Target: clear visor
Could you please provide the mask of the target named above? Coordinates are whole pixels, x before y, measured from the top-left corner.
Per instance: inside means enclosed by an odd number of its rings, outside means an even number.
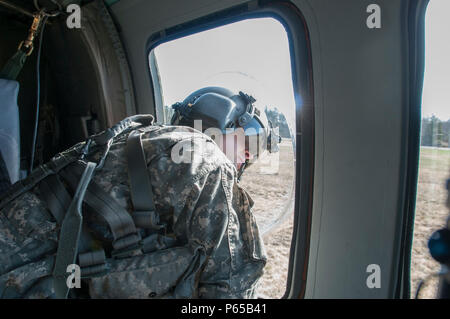
[[[267,147],[267,135],[266,131],[260,122],[257,117],[253,117],[249,123],[243,127],[245,135],[246,145],[246,149],[250,155],[250,160],[255,160],[261,157]]]
[[[260,158],[267,149],[267,135],[266,131],[255,116],[245,127],[234,128],[227,128],[223,133],[229,136],[224,139],[228,145],[224,148],[227,156],[235,163],[242,163],[246,160],[248,160],[250,164]]]
[[[265,131],[263,127],[256,117],[253,117],[249,122],[248,124],[243,127],[244,131],[246,136],[251,136],[256,135],[265,134]]]

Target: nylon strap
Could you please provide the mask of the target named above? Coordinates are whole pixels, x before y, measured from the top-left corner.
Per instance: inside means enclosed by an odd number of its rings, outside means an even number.
[[[104,264],[106,260],[106,258],[104,250],[96,250],[98,251],[84,253],[79,255],[79,266],[82,267],[94,266],[95,265]]]
[[[87,190],[84,199],[84,200],[89,210],[101,216],[108,226],[113,236],[114,240],[112,245],[115,250],[125,249],[130,246],[137,244],[141,239],[133,220],[127,210],[118,204],[116,200],[104,191],[92,180]],[[80,161],[69,167],[65,170],[61,172],[61,176],[68,182],[71,188],[76,187],[80,172],[84,169],[79,165]]]
[[[22,69],[26,60],[27,57],[26,53],[21,50],[18,50],[7,62],[3,68],[0,73],[0,78],[8,79],[11,80],[15,80]]]
[[[67,298],[69,288],[66,282],[67,272],[67,267],[71,264],[75,263],[78,250],[78,246],[81,233],[82,219],[83,219],[81,210],[82,204],[88,185],[92,178],[96,165],[96,163],[88,162],[81,178],[78,184],[72,201],[62,223],[59,239],[58,247],[56,255],[55,266],[53,274],[55,295],[58,298]]]
[[[134,127],[142,125],[151,125],[154,119],[151,114],[140,114],[136,115],[130,116],[117,123],[110,128],[102,132],[90,137],[97,145],[105,145],[111,140],[123,133]]]
[[[142,138],[143,132],[137,130],[130,133],[127,140],[126,150],[128,174],[130,182],[130,192],[134,210],[132,215],[136,225],[141,228],[160,229],[165,226],[159,224],[159,216],[156,212],[153,200],[153,194],[144,151],[142,143]]]
[[[4,193],[11,185],[8,171],[4,162],[3,158],[0,153],[0,195]]]
[[[50,175],[42,181],[39,185],[40,192],[47,205],[48,208],[58,225],[61,225],[65,215],[68,210],[71,200],[70,196],[63,184],[57,175]]]
[[[65,186],[57,175],[50,175],[42,181],[39,185],[40,194],[46,203],[49,210],[59,226],[60,226],[63,220],[71,202],[71,197],[65,187]],[[90,276],[99,274],[103,274],[107,271],[106,266],[105,252],[101,250],[82,252],[91,249],[95,246],[94,241],[90,233],[87,229],[83,229],[83,224],[82,227],[79,244],[78,264],[81,268],[81,273],[82,277]]]
[[[105,250],[97,250],[90,252],[80,254],[78,259],[81,270],[81,277],[88,277],[102,275],[106,273],[108,269],[107,268]]]
[[[56,174],[62,169],[79,158],[80,152],[84,144],[80,143],[65,151],[56,155],[51,161],[35,169],[26,179],[18,181],[9,188],[5,193],[0,196],[0,209],[2,209],[19,196],[30,190],[46,177],[50,175]]]

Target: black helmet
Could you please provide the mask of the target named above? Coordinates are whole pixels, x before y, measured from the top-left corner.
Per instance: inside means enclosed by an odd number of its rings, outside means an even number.
[[[209,128],[218,128],[224,135],[238,128],[243,128],[247,137],[256,137],[257,143],[257,147],[254,149],[246,147],[252,154],[254,159],[258,158],[267,150],[271,153],[279,151],[278,144],[281,139],[275,132],[265,113],[257,109],[253,104],[256,100],[253,97],[242,92],[235,94],[231,91],[225,88],[219,87],[206,87],[192,93],[182,102],[175,103],[172,107],[175,111],[171,121],[171,125],[182,125],[194,127],[194,120],[202,120],[202,130],[203,132]]]

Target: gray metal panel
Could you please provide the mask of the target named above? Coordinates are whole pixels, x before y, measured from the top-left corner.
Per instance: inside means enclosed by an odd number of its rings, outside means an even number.
[[[146,44],[151,35],[173,26],[213,13],[238,4],[247,2],[243,0],[192,0],[188,1],[178,0],[153,1],[139,0],[128,0],[126,1],[120,1],[112,5],[111,9],[121,28],[123,41],[124,41],[130,64],[135,89],[138,113],[150,113],[155,114],[155,109],[151,81],[149,77],[148,52],[146,52]]]
[[[374,1],[351,0],[341,1],[309,0],[309,10],[303,1],[295,1],[305,15],[311,35],[314,76],[316,127],[315,181],[312,236],[306,297],[318,298],[391,298],[398,259],[396,255],[397,234],[396,229],[400,211],[397,199],[399,195],[402,123],[403,96],[402,49],[401,1],[377,1],[382,11],[382,29],[370,29],[366,28],[366,7]],[[366,285],[366,267],[370,264],[378,264],[381,268],[381,289],[369,289]]]

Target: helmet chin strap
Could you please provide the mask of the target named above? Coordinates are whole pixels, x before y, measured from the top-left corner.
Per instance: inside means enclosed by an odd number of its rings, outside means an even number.
[[[242,165],[240,167],[238,171],[237,182],[240,182],[241,177],[245,169],[248,164],[249,160],[247,158],[243,164],[242,162]]]

